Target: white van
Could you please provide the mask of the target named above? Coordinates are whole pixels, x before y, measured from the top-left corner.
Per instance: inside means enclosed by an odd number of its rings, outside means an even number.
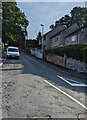
[[[20,54],[19,51],[18,47],[8,47],[7,50],[7,55],[6,53],[7,58],[15,58],[19,59]]]

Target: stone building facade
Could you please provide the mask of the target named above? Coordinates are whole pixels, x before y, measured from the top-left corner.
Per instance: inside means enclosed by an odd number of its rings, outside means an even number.
[[[45,34],[44,35],[44,43],[43,41],[45,48],[46,51],[48,48],[52,48],[59,45],[69,45],[78,44],[82,44],[87,43],[87,27],[83,28],[78,28],[80,27],[76,24],[74,24],[68,28],[66,28],[63,26],[58,26],[55,28],[54,28],[50,31]]]

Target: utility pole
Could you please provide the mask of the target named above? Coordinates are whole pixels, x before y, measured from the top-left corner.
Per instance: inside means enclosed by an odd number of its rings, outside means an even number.
[[[44,45],[44,40],[43,36],[44,32],[44,26],[45,25],[41,24],[42,30],[42,53],[44,51],[43,47],[44,47],[43,43]]]
[[[28,34],[25,28],[26,33],[25,36],[26,34],[25,41],[25,48],[26,46],[26,40],[28,40]]]

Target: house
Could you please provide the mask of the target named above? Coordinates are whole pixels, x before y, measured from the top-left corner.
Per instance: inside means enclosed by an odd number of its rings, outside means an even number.
[[[83,28],[85,27],[79,27],[77,24],[73,24],[73,25],[63,31],[64,37],[65,45],[80,44],[82,44],[87,43],[87,27]]]
[[[49,48],[55,47],[55,46],[64,44],[64,39],[62,38],[64,38],[62,34],[61,33],[65,28],[65,26],[63,26],[59,25],[55,27],[50,31],[43,35],[43,41],[44,50],[47,50]],[[42,38],[40,38],[39,43],[39,45],[42,45],[42,41],[41,43],[42,39]]]
[[[80,27],[76,24],[73,24],[73,25],[67,28],[64,28],[66,27],[62,25],[58,25],[55,27],[50,31],[43,35],[43,42],[44,50],[48,50],[46,49],[50,48],[60,45],[69,45],[78,44],[82,44],[87,43],[87,27]],[[40,42],[39,42],[42,47],[42,36],[40,39]]]

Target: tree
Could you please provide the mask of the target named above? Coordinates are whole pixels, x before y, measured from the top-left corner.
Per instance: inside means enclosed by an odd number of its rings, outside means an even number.
[[[84,8],[79,7],[75,7],[71,10],[70,14],[71,12],[71,16],[72,24],[77,23],[78,26],[80,27],[84,26],[85,22],[86,22],[85,19],[87,15],[87,8],[83,7]]]
[[[84,26],[87,26],[87,8],[84,9],[86,9],[85,12],[85,21]]]
[[[52,24],[52,26],[51,24],[49,28],[52,29],[54,28],[54,24]]]
[[[41,37],[41,32],[38,32],[37,36],[38,38]]]
[[[59,22],[61,25],[65,25],[66,28],[70,27],[72,25],[71,18],[69,15],[66,15],[60,19]]]
[[[30,48],[37,48],[39,44],[39,41],[36,39],[31,39],[27,40],[27,47]]]
[[[75,7],[71,10],[70,15],[67,14],[61,18],[57,21],[55,22],[55,26],[54,27],[58,26],[59,25],[63,25],[67,28],[76,23],[79,27],[87,26],[87,8],[85,7],[80,8],[82,7]]]
[[[2,40],[4,43],[8,43],[8,45],[14,45],[12,44],[19,46],[24,45],[24,39],[26,38],[27,32],[26,30],[29,23],[27,19],[26,18],[25,14],[22,12],[21,11],[17,6],[17,3],[15,2],[3,2],[2,5]]]

